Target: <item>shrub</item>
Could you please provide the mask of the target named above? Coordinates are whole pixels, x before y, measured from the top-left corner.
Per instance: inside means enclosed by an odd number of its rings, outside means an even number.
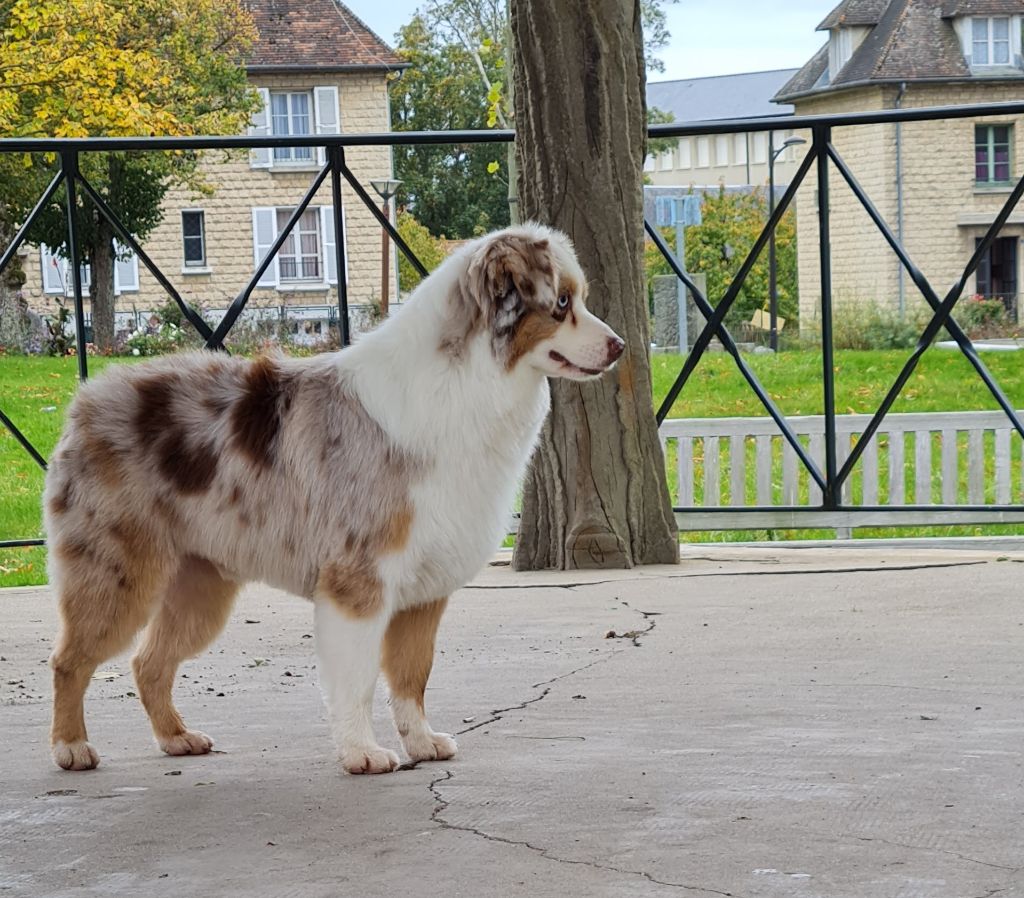
[[[154,312],[148,324],[142,326],[131,333],[119,345],[119,354],[138,356],[152,356],[170,353],[189,348],[200,348],[203,344],[202,338],[186,320],[180,308],[172,301],[168,301]]]
[[[397,219],[397,230],[412,251],[430,273],[444,260],[446,254],[444,238],[436,238],[410,213],[404,210],[399,212]],[[423,279],[401,251],[395,248],[399,255],[399,287],[402,294],[410,292]]]
[[[1017,328],[1000,299],[986,299],[980,295],[975,295],[959,301],[953,316],[971,339],[988,337],[1007,336],[1015,332]]]
[[[704,193],[701,205],[703,224],[687,228],[685,233],[686,271],[706,274],[709,303],[717,304],[740,268],[768,219],[767,190],[744,193],[728,193],[722,188],[716,193]],[[786,330],[794,331],[798,325],[799,310],[797,284],[795,215],[791,209],[780,221],[776,230],[776,279],[779,316],[786,319]],[[756,310],[769,308],[769,273],[767,244],[749,274],[726,319],[731,328],[750,321]],[[645,244],[644,267],[649,290],[652,276],[673,273],[654,244],[648,240]],[[662,233],[671,248],[675,249],[675,227],[662,228]]]

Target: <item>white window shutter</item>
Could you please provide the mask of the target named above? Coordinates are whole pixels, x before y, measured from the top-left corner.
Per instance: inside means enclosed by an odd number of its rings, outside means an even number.
[[[127,292],[135,292],[139,291],[138,266],[138,257],[132,252],[125,258],[120,258],[126,248],[115,241],[115,254],[119,257],[115,259],[114,274],[114,282],[115,296]]]
[[[66,293],[67,271],[66,262],[61,257],[53,255],[48,246],[42,243],[39,247],[44,291],[47,294],[60,295]]]
[[[333,210],[333,206],[324,206],[320,208],[322,241],[322,249],[324,260],[323,268],[327,284],[337,284],[337,266],[336,243]]]
[[[253,218],[254,271],[258,268],[264,257],[273,244],[277,236],[276,219],[276,210],[272,208],[252,208]],[[259,287],[273,287],[278,285],[278,259],[276,255],[272,262],[258,282]]]
[[[334,85],[314,87],[314,113],[316,130],[316,134],[340,134],[340,121],[338,87]],[[324,148],[318,147],[318,163],[323,164],[325,160]]]
[[[257,88],[261,103],[260,107],[253,115],[252,122],[249,128],[249,136],[269,136],[271,132],[270,121],[270,91],[265,88]],[[268,148],[255,148],[250,151],[250,167],[255,168],[270,168],[272,163],[272,151]]]

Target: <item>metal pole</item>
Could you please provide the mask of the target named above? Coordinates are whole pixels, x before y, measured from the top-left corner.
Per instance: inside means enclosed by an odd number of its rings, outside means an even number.
[[[333,204],[332,211],[334,218],[335,236],[336,269],[339,316],[339,328],[342,348],[350,345],[350,337],[346,271],[345,270],[345,241],[341,186],[341,172],[344,165],[344,149],[339,146],[329,146],[328,151],[331,168],[332,200]]]
[[[382,229],[382,293],[380,303],[381,312],[383,317],[387,317],[389,310],[389,246],[388,233],[387,229]],[[390,222],[390,209],[389,198],[385,197],[383,204],[382,211],[386,219]]]
[[[823,506],[827,509],[837,508],[840,498],[837,494],[837,454],[831,280],[830,216],[827,150],[830,138],[830,128],[821,125],[813,130],[814,146],[817,152],[818,201],[822,340],[825,426],[825,461],[826,487],[823,493]]]
[[[773,352],[778,352],[778,323],[776,254],[775,232],[773,228],[769,241],[769,293],[770,315],[770,346]],[[769,148],[769,221],[774,213],[775,204],[774,163],[775,163],[774,132],[770,130],[768,134]]]
[[[681,279],[677,279],[677,330],[680,354],[685,355],[689,350],[688,329],[687,298],[687,287]],[[676,243],[676,255],[684,272],[686,271],[685,246],[684,200],[676,197],[673,201],[675,213]]]
[[[82,291],[81,264],[78,246],[76,179],[78,172],[78,153],[74,150],[61,151],[61,165],[65,178],[67,223],[68,227],[68,254],[71,267],[75,313],[76,347],[79,377],[83,382],[88,378],[84,317],[84,307]]]

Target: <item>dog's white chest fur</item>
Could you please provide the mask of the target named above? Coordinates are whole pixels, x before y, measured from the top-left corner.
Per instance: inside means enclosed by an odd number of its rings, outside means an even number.
[[[485,346],[476,347],[453,374],[451,362],[437,355],[435,342],[422,347],[426,354],[418,359],[405,348],[405,363],[415,362],[420,377],[400,383],[375,378],[367,369],[390,357],[383,340],[374,339],[373,346],[357,346],[351,352],[363,404],[397,446],[421,459],[423,467],[409,489],[414,518],[408,540],[403,550],[381,561],[381,571],[396,608],[446,597],[473,577],[501,544],[519,483],[549,407],[549,389],[545,380],[527,372],[517,375],[496,371]],[[421,329],[424,325],[411,308],[400,313],[410,333]],[[366,365],[357,357],[359,349],[372,350]],[[382,337],[405,328],[393,328]]]

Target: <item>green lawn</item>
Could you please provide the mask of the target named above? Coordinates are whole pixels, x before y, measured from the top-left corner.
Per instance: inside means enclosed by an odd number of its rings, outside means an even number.
[[[77,385],[77,360],[0,355],[0,406],[46,458],[55,446],[67,407]],[[998,407],[967,361],[954,351],[931,349],[892,410],[897,412],[978,410]],[[715,354],[704,357],[673,407],[671,417],[761,416],[763,409],[727,355]],[[0,427],[0,539],[40,537],[40,501],[43,473],[6,430]],[[821,353],[805,351],[747,357],[749,363],[781,410],[788,415],[822,413]],[[836,353],[837,410],[841,413],[864,413],[874,411],[909,353],[905,351],[841,351]],[[45,551],[41,548],[0,550],[0,587],[45,583]],[[1017,408],[1024,408],[1024,353],[986,353],[983,360]],[[655,405],[665,396],[683,361],[679,356],[656,355],[652,362]],[[686,540],[723,540],[787,537],[793,534],[758,532],[687,534]],[[858,535],[981,533],[980,527],[858,531]],[[97,373],[110,363],[125,363],[124,359],[89,358],[90,373]],[[989,528],[984,533],[1024,532],[1020,527]],[[831,532],[803,532],[803,536],[832,536]]]

